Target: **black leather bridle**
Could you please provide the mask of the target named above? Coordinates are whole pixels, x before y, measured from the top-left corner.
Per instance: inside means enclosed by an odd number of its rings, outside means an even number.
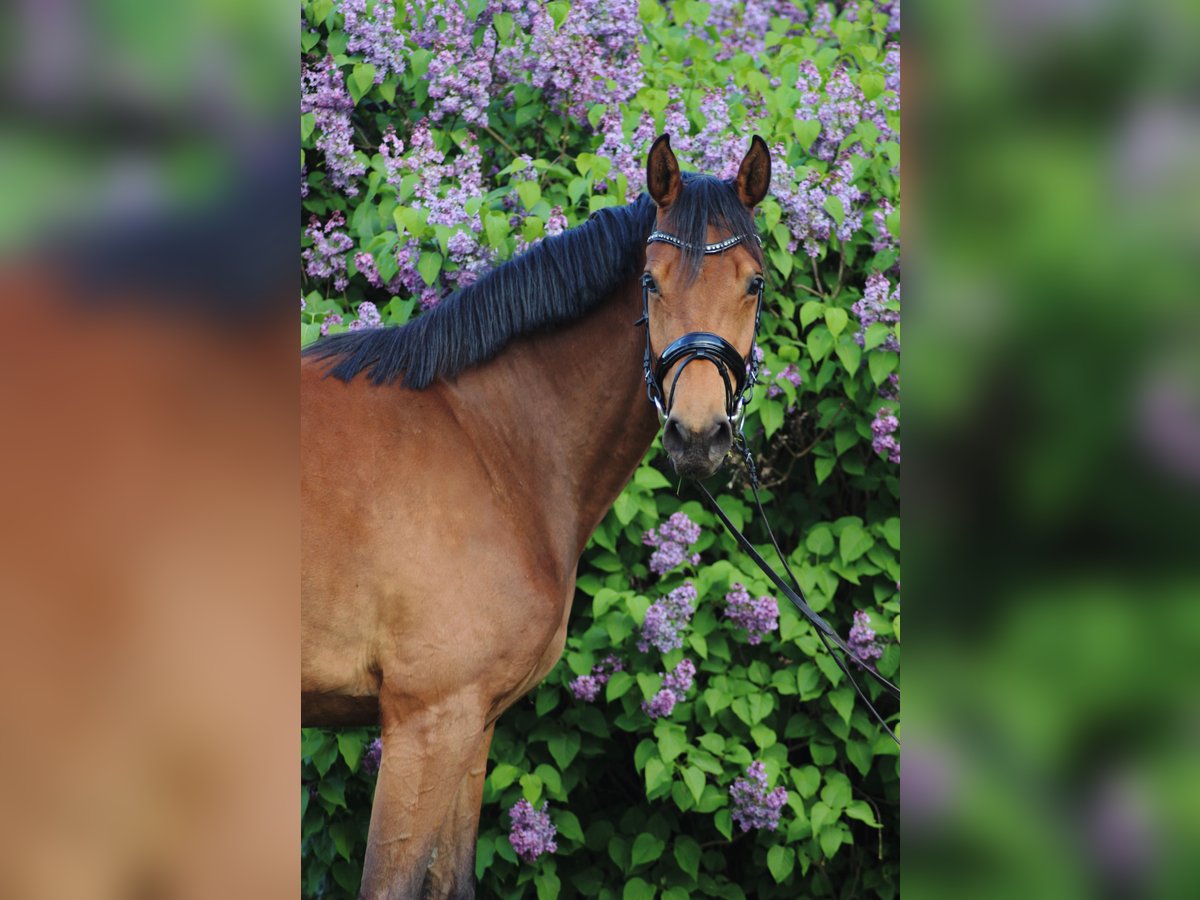
[[[670,416],[677,382],[685,368],[697,360],[705,360],[715,365],[725,382],[726,412],[733,434],[740,433],[742,421],[758,374],[758,366],[755,349],[761,317],[764,283],[759,280],[754,332],[749,355],[744,358],[728,340],[712,332],[689,332],[669,344],[655,360],[650,337],[648,302],[653,280],[649,273],[644,273],[642,279],[643,316],[634,324],[646,326],[646,336],[643,366],[648,396],[663,423]],[[670,244],[683,250],[701,249],[705,255],[718,254],[744,241],[760,240],[757,234],[740,234],[703,246],[689,244],[674,235],[656,229],[647,237],[646,244],[658,242]],[[664,394],[663,383],[671,369],[677,365],[677,369],[668,391]]]
[[[880,725],[899,744],[895,734],[868,698],[850,670],[851,664],[860,667],[898,701],[901,693],[895,685],[872,667],[861,662],[837,633],[805,600],[798,581],[779,546],[759,497],[756,466],[742,431],[743,417],[759,372],[755,351],[761,318],[764,284],[760,277],[754,331],[749,355],[743,358],[728,340],[712,332],[689,332],[671,343],[655,361],[650,339],[648,300],[653,278],[646,272],[642,278],[643,316],[633,324],[647,328],[643,365],[648,396],[663,423],[669,416],[673,403],[675,387],[684,368],[699,358],[715,365],[722,376],[726,391],[726,410],[734,443],[746,462],[754,500],[775,550],[791,583],[786,582],[766,561],[746,537],[734,524],[702,483],[697,484],[704,497],[740,547],[813,626],[825,647]],[[702,247],[704,255],[716,254],[749,239],[760,240],[756,234],[740,234]],[[665,232],[654,230],[647,239],[647,244],[658,242],[667,243],[684,250],[702,249]],[[679,367],[664,400],[662,381],[677,363]],[[832,651],[838,648],[849,663]]]

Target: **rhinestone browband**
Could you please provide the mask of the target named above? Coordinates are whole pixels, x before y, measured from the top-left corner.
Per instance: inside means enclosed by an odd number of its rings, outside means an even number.
[[[741,234],[710,244],[703,245],[703,253],[707,255],[719,253],[751,237],[761,243],[761,238],[756,234],[749,235]],[[645,243],[661,242],[670,244],[684,250],[690,250],[697,249],[697,245],[686,243],[674,235],[655,230],[648,237]]]

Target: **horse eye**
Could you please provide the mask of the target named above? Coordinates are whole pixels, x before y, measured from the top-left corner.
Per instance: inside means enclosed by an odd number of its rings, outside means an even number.
[[[652,293],[657,294],[659,293],[659,289],[653,277],[647,272],[643,274],[642,283]]]
[[[764,289],[765,282],[762,276],[755,276],[750,283],[748,293],[753,295],[758,293]]]

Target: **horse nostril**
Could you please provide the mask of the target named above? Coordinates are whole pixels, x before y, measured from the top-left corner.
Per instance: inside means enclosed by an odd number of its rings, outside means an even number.
[[[663,447],[669,453],[679,453],[683,451],[688,442],[684,430],[679,421],[672,417],[665,423],[663,435]]]
[[[710,447],[722,441],[731,443],[732,437],[731,426],[729,420],[725,417],[720,417],[713,425],[707,437],[708,442]]]

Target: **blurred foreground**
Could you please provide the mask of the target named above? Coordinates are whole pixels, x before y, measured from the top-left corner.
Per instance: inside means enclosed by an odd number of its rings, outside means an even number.
[[[906,222],[908,267],[904,384],[908,399],[904,509],[908,658],[902,779],[905,889],[909,898],[1200,897],[1200,551],[1200,303],[1200,119],[1196,8],[1185,4],[1005,3],[983,8],[943,1],[904,20],[922,49],[909,54],[904,109],[919,116],[904,169],[915,183],[919,220]]]
[[[295,897],[299,894],[296,816],[297,559],[295,332],[295,179],[280,159],[294,162],[295,14],[261,4],[75,4],[61,0],[25,0],[5,13],[4,123],[0,138],[0,308],[8,345],[0,357],[0,572],[2,576],[0,789],[6,814],[0,829],[0,895],[6,898]]]

